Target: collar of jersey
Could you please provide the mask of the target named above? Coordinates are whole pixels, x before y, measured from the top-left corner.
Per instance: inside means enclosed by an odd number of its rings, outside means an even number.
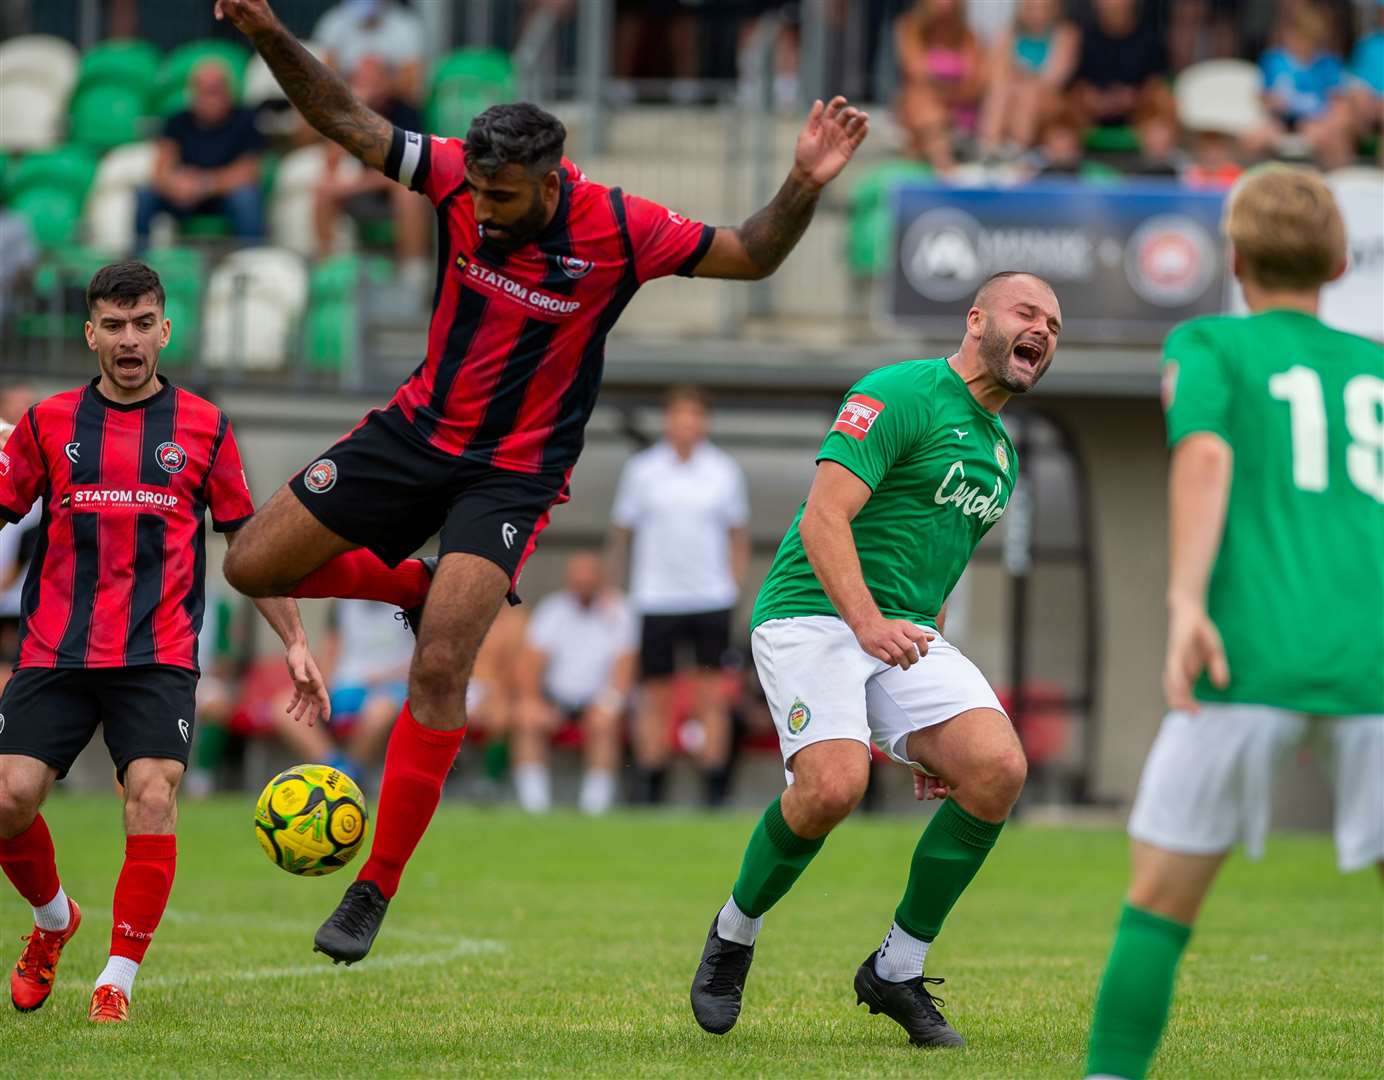
[[[98,388],[99,376],[90,381],[89,386],[94,396],[104,407],[119,411],[134,411],[148,407],[161,400],[171,392],[171,384],[164,376],[156,373],[155,377],[161,384],[160,389],[153,395],[132,403],[124,403],[112,401],[103,395]]]
[[[560,234],[566,227],[570,202],[571,182],[563,166],[560,187],[559,202],[552,219],[537,236],[533,242],[538,245]]]
[[[986,409],[978,402],[961,376],[951,366],[948,358],[944,357],[939,361],[946,370],[948,377],[955,381],[976,414],[983,417],[992,424],[1002,428],[1003,424],[998,413],[993,413]]]

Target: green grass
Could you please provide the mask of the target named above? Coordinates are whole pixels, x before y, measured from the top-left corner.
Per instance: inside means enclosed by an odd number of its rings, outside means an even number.
[[[13,1076],[255,1075],[686,1076],[1078,1077],[1089,1011],[1125,879],[1125,841],[1116,832],[1010,828],[929,956],[929,972],[946,977],[947,1014],[971,1043],[961,1052],[912,1051],[895,1024],[853,1005],[852,972],[883,935],[900,892],[920,822],[901,818],[851,821],[835,835],[795,890],[767,918],[740,1025],[726,1038],[703,1034],[692,1019],[686,995],[708,922],[729,889],[752,818],[627,814],[597,823],[567,815],[539,821],[512,814],[445,807],[411,866],[370,959],[352,969],[335,968],[310,951],[312,935],[349,878],[294,879],[269,865],[253,839],[249,797],[184,807],[179,872],[168,913],[136,987],[131,1024],[97,1029],[83,1018],[91,982],[104,960],[110,925],[109,902],[122,848],[112,799],[56,797],[47,810],[66,887],[86,908],[86,921],[64,956],[55,996],[38,1014],[0,1014],[0,1072]],[[1230,863],[1184,959],[1173,1018],[1155,1074],[1165,1077],[1378,1076],[1384,1055],[1384,949],[1380,884],[1372,871],[1341,878],[1324,837],[1278,836],[1264,864]],[[15,953],[30,916],[8,888],[0,902],[0,928]]]

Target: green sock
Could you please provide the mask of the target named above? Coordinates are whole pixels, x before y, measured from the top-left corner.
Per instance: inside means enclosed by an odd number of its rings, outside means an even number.
[[[508,770],[509,758],[509,750],[507,742],[503,739],[493,739],[485,746],[482,757],[482,767],[483,775],[489,779],[497,781],[503,780]]]
[[[1191,927],[1125,903],[1095,1005],[1085,1075],[1106,1075],[1138,1080],[1144,1077],[1159,1043],[1169,1013],[1178,963],[1191,933]]]
[[[219,724],[205,723],[197,727],[194,762],[196,768],[212,772],[216,770],[220,765],[230,738],[229,729]]]
[[[787,893],[822,846],[826,838],[806,839],[794,833],[783,818],[778,798],[768,807],[752,832],[732,894],[736,904],[745,915],[754,918],[759,917]]]
[[[928,942],[936,937],[946,916],[975,875],[999,836],[1004,822],[992,823],[973,817],[949,798],[943,801],[919,841],[914,853],[907,885],[894,919],[907,934]]]

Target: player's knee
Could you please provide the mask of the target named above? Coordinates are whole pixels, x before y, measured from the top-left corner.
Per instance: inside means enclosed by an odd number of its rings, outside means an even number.
[[[859,776],[853,772],[844,774],[818,777],[809,789],[807,802],[822,825],[833,825],[845,819],[857,806],[864,794],[868,781],[868,773]]]
[[[1027,762],[1021,747],[1015,745],[993,756],[979,769],[974,780],[963,781],[963,786],[970,786],[976,797],[983,804],[985,812],[981,816],[997,821],[1007,815],[1020,796],[1027,776]]]
[[[40,803],[39,793],[26,790],[5,777],[0,776],[0,838],[11,839],[27,830],[37,816]]]
[[[177,783],[176,779],[162,772],[140,777],[139,782],[127,783],[125,807],[125,818],[127,833],[135,835],[170,832],[176,820],[176,799]]]
[[[464,696],[472,659],[464,656],[458,648],[445,640],[421,641],[416,650],[409,677],[410,708],[416,719],[425,726],[446,729],[456,728],[465,722]]]

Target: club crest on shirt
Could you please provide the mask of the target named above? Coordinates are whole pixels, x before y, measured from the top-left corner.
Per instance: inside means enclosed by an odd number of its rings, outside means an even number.
[[[304,485],[310,493],[321,494],[333,489],[338,477],[338,468],[331,459],[324,458],[316,461],[308,467],[304,475]]]
[[[587,275],[593,267],[592,261],[571,256],[559,256],[556,260],[562,273],[572,280],[579,280]]]
[[[885,407],[885,403],[861,394],[854,394],[847,400],[832,427],[833,431],[841,432],[859,440],[863,440],[878,417]]]
[[[1002,441],[997,441],[994,448],[995,458],[1002,472],[1007,474],[1009,467],[1008,453]]]
[[[811,718],[811,711],[800,698],[794,701],[787,714],[786,721],[789,732],[793,735],[799,735],[809,725]]]
[[[187,463],[187,455],[184,449],[176,442],[168,441],[160,444],[156,449],[156,461],[161,469],[170,474],[176,474],[182,471]]]

